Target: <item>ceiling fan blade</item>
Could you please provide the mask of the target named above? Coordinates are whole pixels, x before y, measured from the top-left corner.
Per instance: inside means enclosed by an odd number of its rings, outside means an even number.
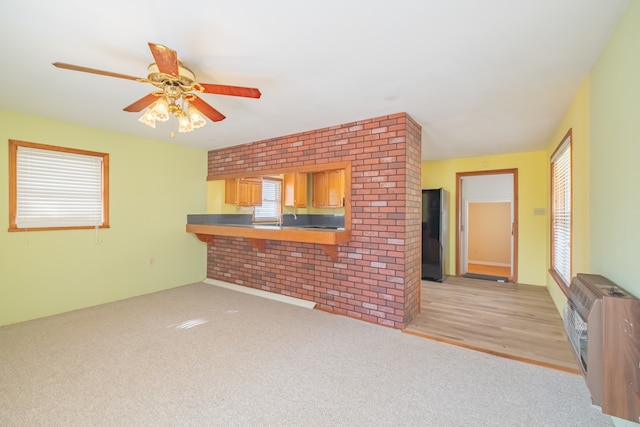
[[[107,76],[138,81],[144,81],[145,79],[127,75],[96,69],[80,66],[64,63],[58,62],[54,62],[52,65],[59,68],[90,73]]]
[[[218,111],[200,98],[194,95],[193,98],[189,102],[201,113],[210,119],[211,121],[216,122],[225,119],[225,116]]]
[[[166,74],[176,77],[179,77],[179,72],[177,52],[165,46],[152,43],[148,43],[156,64],[160,72]]]
[[[204,93],[217,94],[233,96],[237,96],[253,98],[261,98],[261,93],[258,89],[254,88],[242,87],[213,84],[203,83],[199,83],[204,89]]]
[[[155,93],[151,93],[136,101],[130,105],[124,108],[123,110],[129,112],[138,112],[142,110],[150,105],[158,99],[158,97]]]

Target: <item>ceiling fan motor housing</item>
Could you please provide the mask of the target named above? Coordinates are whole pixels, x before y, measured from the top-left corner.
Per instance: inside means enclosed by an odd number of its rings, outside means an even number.
[[[178,98],[183,93],[188,92],[194,89],[195,75],[192,71],[179,62],[178,67],[179,73],[178,77],[160,72],[156,63],[153,63],[148,66],[148,73],[147,80],[155,86],[163,90],[163,92],[172,98]]]

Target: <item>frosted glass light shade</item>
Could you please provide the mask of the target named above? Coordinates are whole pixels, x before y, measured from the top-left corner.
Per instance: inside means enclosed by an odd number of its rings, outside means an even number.
[[[190,132],[194,129],[190,121],[188,116],[186,114],[182,113],[178,118],[178,131],[183,133],[186,132]]]
[[[161,96],[150,108],[150,109],[156,121],[167,121],[169,118],[169,112],[168,103],[165,97]]]
[[[188,105],[188,109],[187,107],[189,118],[190,118],[191,124],[194,129],[202,127],[206,124],[206,122],[200,113],[193,105],[189,104]]]
[[[146,109],[143,115],[137,120],[144,124],[153,128],[155,128],[155,125],[156,121],[153,114],[150,109]]]

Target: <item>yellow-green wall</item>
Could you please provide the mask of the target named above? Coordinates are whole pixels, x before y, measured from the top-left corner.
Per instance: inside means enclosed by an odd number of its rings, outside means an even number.
[[[231,204],[225,204],[225,180],[213,180],[211,181],[207,181],[207,202],[206,213],[213,214],[226,214],[247,213],[251,213],[251,210],[246,210],[246,212],[242,212],[241,208]]]
[[[632,0],[592,70],[590,84],[590,156],[589,160],[590,174],[590,262],[591,272],[603,275],[640,298],[640,276],[638,265],[640,234],[640,189],[640,54],[640,2]],[[614,419],[616,426],[639,426],[628,421]]]
[[[591,78],[591,119],[590,170],[591,195],[590,199],[591,223],[590,261],[592,271],[606,276],[640,298],[640,271],[638,267],[640,236],[640,85],[640,2],[632,0],[592,71]]]
[[[640,58],[638,51],[640,36],[640,2],[630,2],[626,10],[588,77],[583,84],[554,135],[548,144],[546,156],[549,157],[568,129],[573,128],[573,161],[572,274],[583,272],[603,275],[640,298],[640,281],[637,267],[640,237],[639,215],[640,201],[638,186],[640,182],[640,125]],[[567,301],[551,277],[547,276],[548,289],[559,309]],[[639,425],[613,417],[616,427]]]
[[[586,78],[575,97],[557,129],[547,146],[546,159],[547,181],[546,188],[550,190],[550,160],[552,155],[571,128],[572,135],[572,277],[577,273],[590,273],[589,258],[589,249],[590,245],[589,232],[590,211],[589,206],[589,183],[590,179],[589,162],[589,110],[590,80]],[[561,313],[567,299],[554,280],[547,272],[546,276],[546,281],[549,292],[557,308]],[[547,271],[550,267],[550,246],[546,262]],[[547,216],[547,234],[550,234],[550,216]],[[550,210],[550,194],[547,203]]]
[[[525,284],[544,285],[548,236],[546,225],[546,216],[532,214],[535,208],[545,208],[546,213],[548,204],[546,151],[535,151],[522,153],[422,162],[422,189],[444,187],[449,193],[450,198],[449,215],[449,274],[455,274],[455,255],[456,235],[455,231],[456,193],[456,173],[518,168],[518,219],[519,227],[518,256],[518,282]]]
[[[199,281],[206,277],[206,245],[184,231],[188,213],[204,213],[206,208],[206,176],[207,154],[205,150],[114,133],[0,110],[0,224],[5,224],[0,231],[0,326],[135,296]],[[110,154],[110,229],[80,230],[25,232],[8,232],[8,139],[12,139],[105,152]]]

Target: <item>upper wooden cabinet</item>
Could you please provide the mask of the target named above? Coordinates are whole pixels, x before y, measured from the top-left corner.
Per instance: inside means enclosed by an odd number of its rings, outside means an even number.
[[[234,179],[225,179],[225,203],[230,204],[235,204],[239,206],[258,206],[262,205],[262,180],[259,178],[238,178]]]
[[[237,197],[237,187],[236,183],[237,179],[225,179],[225,191],[224,204],[235,204]]]
[[[327,197],[329,207],[342,207],[344,204],[344,174],[343,170],[332,170],[327,172],[328,177],[327,178],[328,183],[327,187],[328,195],[328,199]]]
[[[344,172],[341,168],[340,170],[332,170],[317,172],[313,173],[313,207],[324,208],[336,208],[343,207],[345,188]]]
[[[284,206],[289,207],[303,208],[307,206],[307,173],[288,173],[284,175]]]
[[[352,169],[350,161],[338,162],[302,165],[293,167],[289,166],[261,170],[210,175],[206,179],[212,182],[208,192],[207,211],[213,214],[228,214],[241,212],[234,207],[238,205],[244,206],[261,205],[262,199],[262,185],[253,187],[254,191],[250,192],[240,181],[259,181],[263,179],[282,179],[282,200],[283,208],[297,214],[319,214],[328,213],[313,209],[332,209],[331,214],[344,215],[345,229],[350,231],[351,225],[351,211]],[[253,200],[246,201],[249,193],[253,194]],[[239,186],[242,190],[240,196]]]

